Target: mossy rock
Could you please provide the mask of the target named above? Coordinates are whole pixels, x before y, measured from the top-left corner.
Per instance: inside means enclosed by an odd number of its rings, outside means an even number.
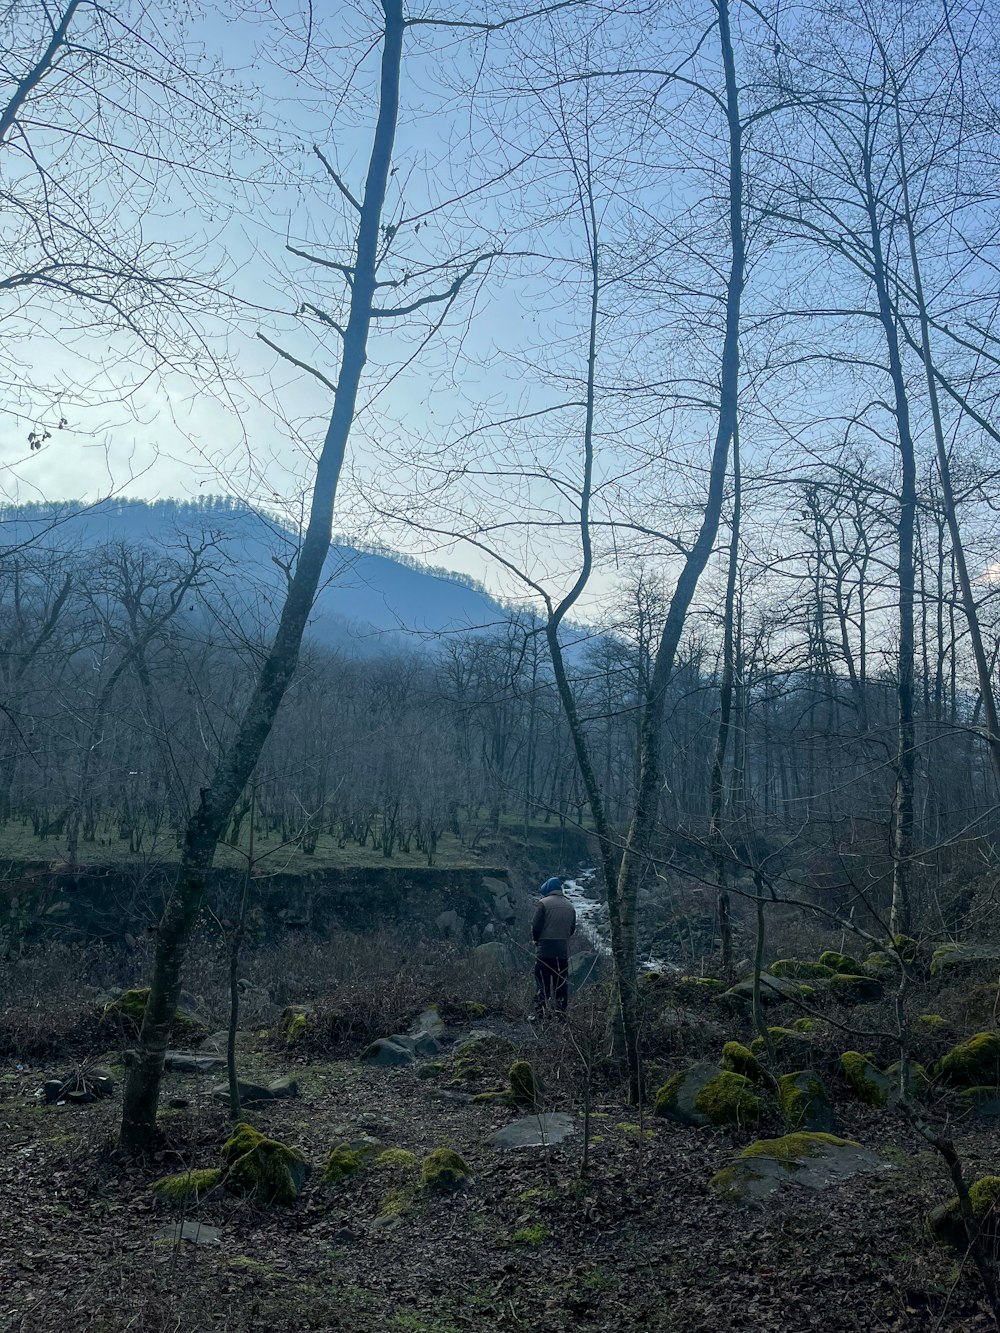
[[[935,1077],[947,1085],[960,1087],[993,1086],[1000,1084],[1000,1035],[992,1032],[980,1032],[955,1046],[940,1059],[934,1069]]]
[[[291,1204],[297,1198],[308,1172],[308,1165],[302,1151],[269,1139],[247,1123],[239,1123],[222,1148],[222,1156],[227,1167],[226,1188],[232,1192],[251,1197],[262,1203]]]
[[[314,1017],[313,1011],[305,1006],[295,1005],[288,1005],[282,1012],[279,1022],[279,1026],[289,1045],[294,1045],[307,1035],[312,1025]]]
[[[811,1018],[803,1016],[793,1021],[791,1027],[794,1031],[805,1034],[811,1034],[815,1032],[817,1026],[815,1020]]]
[[[380,1199],[377,1210],[377,1217],[384,1219],[401,1218],[409,1209],[413,1200],[413,1191],[400,1187],[396,1187],[386,1192]]]
[[[987,968],[995,969],[1000,960],[1000,951],[995,947],[953,943],[947,943],[935,949],[931,957],[930,970],[931,977],[937,977],[949,970]]]
[[[383,1146],[379,1141],[366,1135],[362,1135],[352,1140],[345,1140],[335,1145],[330,1151],[325,1161],[321,1177],[325,1184],[336,1184],[348,1176],[363,1170],[384,1153]]]
[[[105,1006],[103,1013],[104,1018],[116,1018],[137,1033],[141,1026],[150,993],[150,987],[129,989]],[[197,1017],[178,1007],[175,1011],[171,1026],[171,1035],[192,1044],[204,1038],[208,1033],[206,1025]]]
[[[721,996],[726,990],[726,982],[718,978],[686,975],[680,977],[672,987],[673,995],[683,1003],[694,1005]],[[659,985],[666,987],[667,980],[662,973],[650,973],[644,975],[657,978],[657,981],[647,983],[652,987]]]
[[[862,964],[852,957],[832,950],[824,950],[819,957],[819,963],[837,973],[846,973],[852,975],[859,975],[862,971]]]
[[[917,959],[920,947],[918,941],[910,935],[898,933],[891,940],[892,948],[903,961],[908,964],[914,963]]]
[[[1000,1176],[986,1176],[975,1181],[969,1188],[970,1202],[979,1237],[994,1258],[1000,1253]],[[959,1200],[955,1196],[947,1203],[931,1211],[926,1218],[926,1229],[929,1238],[941,1245],[950,1247],[964,1254],[969,1249],[969,1239]]]
[[[468,1166],[459,1154],[451,1149],[443,1147],[434,1150],[425,1157],[421,1165],[420,1180],[423,1189],[434,1192],[452,1192],[468,1187],[472,1182],[472,1177]]]
[[[898,962],[894,956],[884,951],[876,950],[867,955],[862,970],[869,975],[878,979],[889,980],[898,975]]]
[[[152,1193],[158,1202],[178,1205],[197,1204],[206,1200],[220,1192],[223,1180],[223,1173],[219,1168],[187,1171],[166,1176],[154,1182],[151,1187]]]
[[[828,983],[829,993],[839,1003],[851,1005],[878,1001],[884,997],[884,985],[878,977],[838,973],[834,973]]]
[[[883,1165],[875,1155],[857,1143],[828,1133],[803,1131],[789,1134],[777,1139],[760,1140],[746,1147],[731,1165],[718,1172],[709,1182],[710,1188],[729,1202],[748,1205],[761,1205],[779,1188],[794,1186],[816,1190],[832,1186],[859,1173],[878,1169]]]
[[[466,1015],[471,1018],[480,1019],[485,1017],[487,1013],[487,1009],[485,1005],[479,1002],[470,1000],[464,1002],[463,1007]]]
[[[374,1158],[372,1164],[375,1169],[381,1171],[391,1171],[399,1173],[404,1173],[416,1170],[419,1164],[416,1155],[406,1149],[398,1148],[383,1149]]]
[[[721,1070],[708,1062],[701,1062],[689,1069],[675,1074],[657,1091],[653,1113],[684,1124],[717,1127],[757,1123],[762,1113],[763,1105],[760,1097],[754,1092],[751,1080],[744,1075],[728,1070]]]
[[[950,1025],[941,1015],[929,1013],[925,1013],[918,1016],[916,1021],[919,1027],[925,1031],[936,1033],[942,1033],[947,1030]]]
[[[834,1114],[828,1093],[822,1081],[811,1071],[799,1071],[782,1075],[778,1078],[778,1097],[783,1118],[790,1131],[831,1132],[834,1127]]]
[[[780,1065],[796,1064],[800,1066],[811,1061],[814,1051],[814,1043],[809,1035],[795,1028],[788,1028],[780,1026],[769,1026],[767,1030],[775,1061]],[[759,1059],[767,1054],[767,1048],[763,1037],[757,1037],[752,1041],[750,1049],[754,1056]]]
[[[956,1114],[960,1119],[968,1119],[995,1120],[1000,1119],[1000,1087],[992,1086],[981,1086],[957,1090],[953,1097],[953,1103]]]
[[[787,1001],[808,1001],[815,993],[815,988],[806,983],[789,978],[777,977],[767,973],[762,973],[760,981],[761,1000],[763,1004],[777,1004]],[[753,976],[743,979],[725,992],[720,998],[729,1000],[744,1006],[751,1004],[753,996]]]
[[[511,1065],[508,1073],[511,1104],[518,1107],[533,1108],[540,1105],[540,1091],[531,1062],[524,1060],[518,1060]]]
[[[846,1051],[839,1058],[844,1079],[858,1101],[870,1106],[883,1107],[889,1103],[894,1091],[891,1080],[875,1066],[871,1053],[865,1054],[854,1051]]]
[[[757,1084],[762,1080],[763,1074],[759,1061],[749,1048],[736,1041],[729,1041],[722,1047],[722,1066],[723,1070],[740,1074]]]
[[[822,962],[813,962],[795,959],[783,959],[775,962],[768,968],[769,973],[774,976],[798,980],[827,979],[835,974],[835,970]]]

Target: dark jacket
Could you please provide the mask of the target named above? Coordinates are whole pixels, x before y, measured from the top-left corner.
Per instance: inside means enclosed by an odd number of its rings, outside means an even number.
[[[569,940],[576,930],[576,914],[572,904],[560,890],[548,894],[537,902],[532,923],[532,938],[536,945],[538,957],[568,958]]]

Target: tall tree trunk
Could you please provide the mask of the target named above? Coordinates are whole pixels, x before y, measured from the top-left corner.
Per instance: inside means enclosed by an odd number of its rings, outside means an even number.
[[[234,806],[254,770],[296,666],[302,639],[331,542],[334,500],[356,407],[357,394],[366,359],[375,290],[382,215],[397,124],[404,21],[401,0],[382,0],[385,19],[378,115],[358,225],[351,279],[350,313],[343,335],[343,350],[331,417],[316,468],[307,529],[294,575],[290,581],[278,628],[233,741],[224,752],[187,825],[177,881],[158,928],[151,988],[140,1033],[138,1062],[131,1068],[125,1087],[120,1145],[129,1151],[145,1151],[155,1140],[158,1097],[171,1022],[180,991],[182,966],[215,852]]]
[[[865,145],[863,162],[865,203],[873,258],[873,275],[888,355],[901,464],[901,479],[897,553],[898,581],[897,742],[895,761],[896,780],[892,806],[892,900],[890,921],[893,934],[911,932],[911,914],[909,874],[913,842],[915,753],[914,694],[914,602],[915,598],[914,531],[916,507],[916,468],[907,390],[902,368],[895,312],[890,298],[888,274],[883,250],[869,140]]]
[[[727,0],[717,0],[719,36],[724,70],[729,148],[729,205],[731,261],[727,285],[718,424],[711,462],[708,493],[697,539],[685,558],[663,627],[643,715],[639,781],[631,822],[627,833],[609,918],[616,965],[616,979],[629,1069],[630,1097],[639,1102],[642,1094],[642,1072],[638,1046],[636,932],[638,890],[656,827],[660,784],[660,749],[668,686],[689,607],[715,543],[722,510],[729,451],[737,423],[739,376],[739,325],[741,300],[745,277],[745,248],[742,207],[742,127]]]
[[[922,281],[915,225],[910,199],[904,138],[897,92],[895,99],[896,127],[905,221],[913,281],[913,290],[918,312],[921,335],[921,354],[924,366],[932,419],[943,502],[963,608],[967,622],[981,696],[986,740],[996,781],[1000,786],[1000,724],[995,693],[961,534],[951,474],[950,458],[944,434],[937,382],[933,368],[930,325]]]

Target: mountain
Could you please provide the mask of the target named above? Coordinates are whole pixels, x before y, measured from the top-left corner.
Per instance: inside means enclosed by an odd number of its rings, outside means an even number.
[[[217,572],[212,576],[219,596],[241,615],[272,622],[279,612],[285,579],[282,567],[295,553],[295,536],[276,519],[226,497],[205,497],[198,501],[110,499],[90,508],[77,504],[7,506],[0,516],[0,549],[33,543],[45,549],[80,553],[115,541],[180,556],[186,541],[201,541],[207,534],[218,541]],[[508,619],[509,613],[480,586],[459,574],[428,567],[402,556],[335,543],[331,547],[309,629],[310,638],[327,646],[372,652],[389,643],[396,645],[494,626]]]

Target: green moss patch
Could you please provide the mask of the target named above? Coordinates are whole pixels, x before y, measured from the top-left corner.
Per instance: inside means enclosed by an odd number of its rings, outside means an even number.
[[[540,1222],[522,1227],[515,1232],[512,1238],[514,1244],[524,1246],[539,1246],[547,1239],[548,1229]]]
[[[172,1204],[195,1204],[204,1200],[220,1188],[224,1173],[219,1169],[200,1169],[168,1175],[154,1182],[150,1189],[158,1202]]]

